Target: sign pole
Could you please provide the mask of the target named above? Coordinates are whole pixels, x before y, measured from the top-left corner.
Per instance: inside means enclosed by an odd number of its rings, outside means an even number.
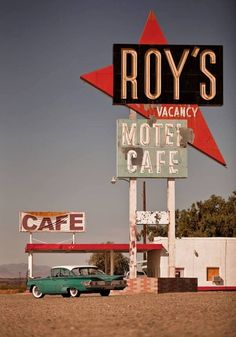
[[[111,250],[110,253],[110,275],[114,275],[114,250]]]
[[[33,254],[34,253],[30,252],[28,254],[28,272],[27,274],[28,278],[32,278],[33,276]],[[33,235],[31,231],[30,234],[29,241],[31,245],[33,242]]]
[[[147,182],[143,181],[143,211],[146,212],[146,183]],[[143,243],[146,244],[147,238],[147,224],[144,224],[143,227]],[[143,254],[143,260],[146,260],[147,258],[147,254],[146,250]]]
[[[167,209],[169,212],[169,216],[168,237],[168,254],[169,252],[168,261],[168,277],[175,277],[175,179],[173,178],[168,178],[167,181]]]
[[[130,279],[135,279],[137,276],[137,243],[136,232],[137,234],[136,225],[136,221],[137,199],[137,179],[135,178],[130,178],[129,181],[129,267]],[[136,120],[136,112],[130,109],[130,112],[129,119],[134,120]]]
[[[33,254],[34,253],[30,252],[28,254],[28,277],[31,278],[33,277]]]

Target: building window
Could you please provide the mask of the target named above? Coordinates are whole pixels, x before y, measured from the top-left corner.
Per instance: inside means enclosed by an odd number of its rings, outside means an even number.
[[[175,277],[178,278],[184,277],[184,268],[175,268]]]
[[[207,267],[207,281],[213,281],[213,280],[215,276],[219,276],[219,267]]]

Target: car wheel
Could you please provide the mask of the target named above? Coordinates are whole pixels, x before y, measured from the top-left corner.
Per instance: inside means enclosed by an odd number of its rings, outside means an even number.
[[[110,292],[110,290],[108,290],[104,289],[106,290],[101,290],[100,292],[101,296],[109,296]]]
[[[33,296],[38,299],[44,297],[44,295],[36,285],[34,287],[33,285],[32,292]]]
[[[74,288],[70,288],[69,291],[70,296],[74,298],[75,297],[79,297],[80,295],[80,294],[78,290],[79,289]]]
[[[62,297],[67,298],[69,298],[71,296],[70,293],[64,293],[63,295],[62,293]]]

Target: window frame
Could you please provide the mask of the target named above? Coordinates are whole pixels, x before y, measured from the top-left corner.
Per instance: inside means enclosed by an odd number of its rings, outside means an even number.
[[[214,267],[207,267],[206,270],[206,281],[208,282],[212,282],[214,277],[216,276],[220,276],[220,267],[216,267],[216,266]]]

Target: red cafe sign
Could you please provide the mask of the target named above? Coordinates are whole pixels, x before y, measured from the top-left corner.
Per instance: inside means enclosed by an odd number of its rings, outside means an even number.
[[[24,232],[52,232],[50,233],[59,232],[85,232],[85,212],[20,212],[19,219],[19,231]]]

